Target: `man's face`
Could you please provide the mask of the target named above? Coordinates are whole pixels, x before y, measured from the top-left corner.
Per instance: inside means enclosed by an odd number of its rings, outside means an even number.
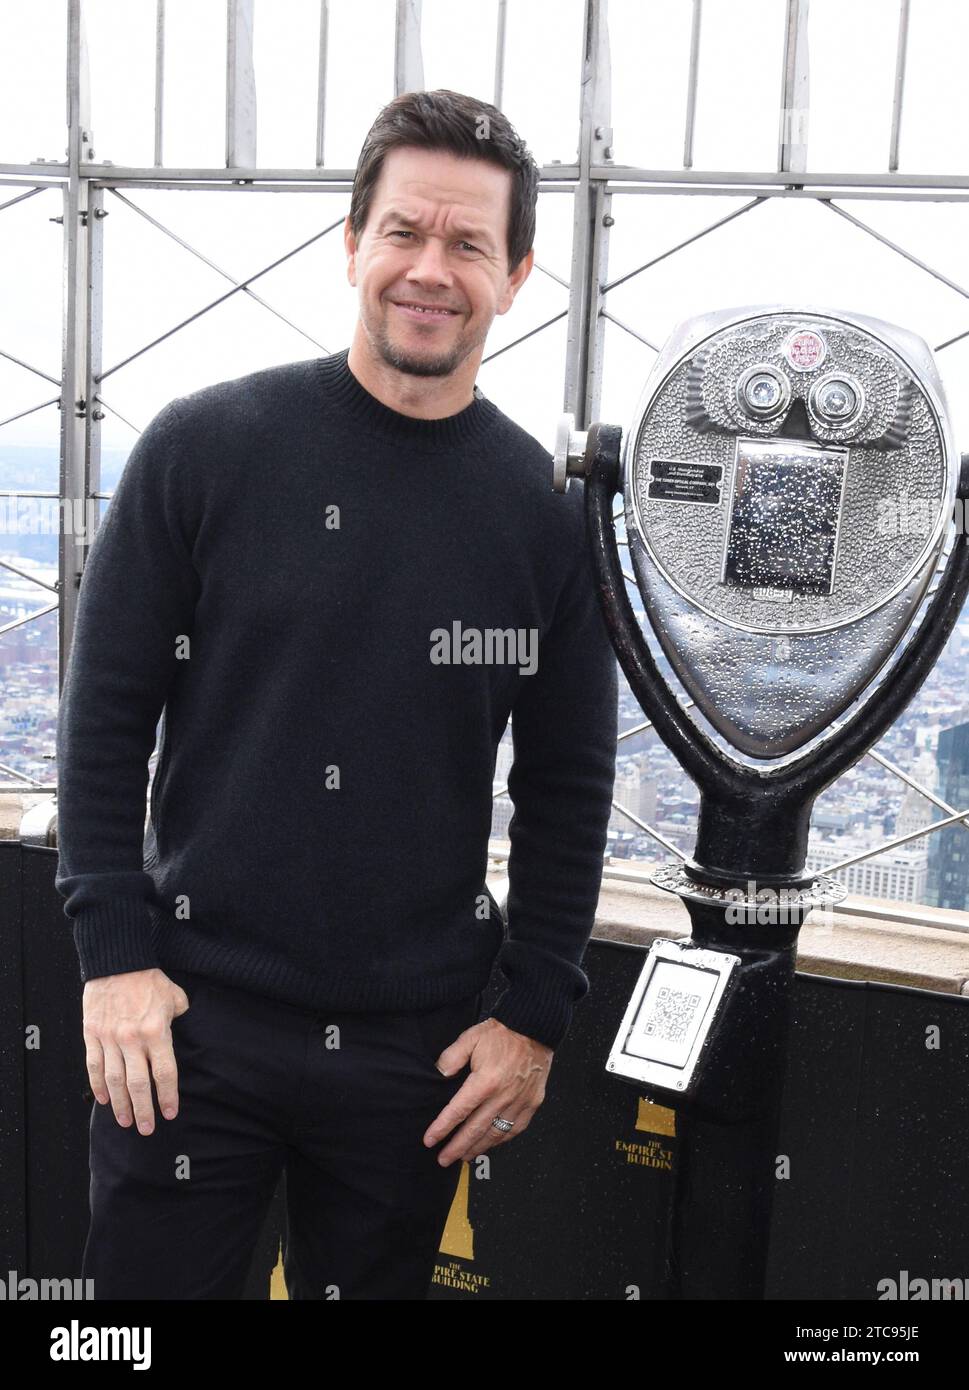
[[[448,376],[476,352],[478,362],[494,316],[506,313],[532,266],[534,254],[531,250],[511,276],[507,272],[507,231],[512,173],[486,161],[412,147],[398,147],[385,156],[364,229],[358,243],[346,218],[345,235],[350,283],[358,288],[360,319],[373,352],[395,370],[418,376]]]

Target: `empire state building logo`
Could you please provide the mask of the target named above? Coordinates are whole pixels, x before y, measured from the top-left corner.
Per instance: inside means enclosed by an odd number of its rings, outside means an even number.
[[[439,1249],[441,1254],[470,1260],[474,1259],[474,1232],[469,1217],[468,1211],[470,1184],[470,1170],[468,1160],[463,1160],[457,1189],[451,1207]]]

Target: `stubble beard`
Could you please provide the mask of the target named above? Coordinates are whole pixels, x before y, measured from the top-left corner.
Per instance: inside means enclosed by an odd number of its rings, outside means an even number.
[[[388,308],[384,317],[373,327],[364,324],[373,348],[387,365],[401,373],[421,377],[442,377],[452,375],[478,344],[466,340],[462,330],[453,346],[448,351],[434,355],[416,354],[395,344],[387,327]]]

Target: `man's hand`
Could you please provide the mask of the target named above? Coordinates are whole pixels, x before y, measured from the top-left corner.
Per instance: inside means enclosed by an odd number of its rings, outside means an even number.
[[[460,1123],[465,1121],[437,1157],[441,1166],[477,1156],[521,1134],[544,1099],[546,1081],[554,1050],[505,1026],[494,1018],[488,1018],[468,1029],[438,1056],[437,1066],[446,1075],[451,1075],[469,1062],[473,1071],[425,1133],[423,1143],[431,1148]],[[497,1116],[514,1122],[514,1129],[503,1133],[492,1127],[492,1120]]]
[[[142,1135],[154,1132],[154,1116],[149,1068],[154,1078],[160,1108],[165,1117],[173,1120],[178,1110],[177,1069],[172,1043],[170,1021],[189,1009],[187,993],[157,967],[90,979],[85,983],[83,995],[83,1032],[86,1048],[86,1063],[92,1091],[100,1105],[110,1101],[119,1124],[126,1127],[132,1123],[132,1112]]]

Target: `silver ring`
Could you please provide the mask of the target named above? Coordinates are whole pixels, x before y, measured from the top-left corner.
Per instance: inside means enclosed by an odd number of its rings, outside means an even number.
[[[507,1132],[513,1128],[514,1122],[503,1118],[497,1115],[491,1122],[491,1126],[502,1132]]]

